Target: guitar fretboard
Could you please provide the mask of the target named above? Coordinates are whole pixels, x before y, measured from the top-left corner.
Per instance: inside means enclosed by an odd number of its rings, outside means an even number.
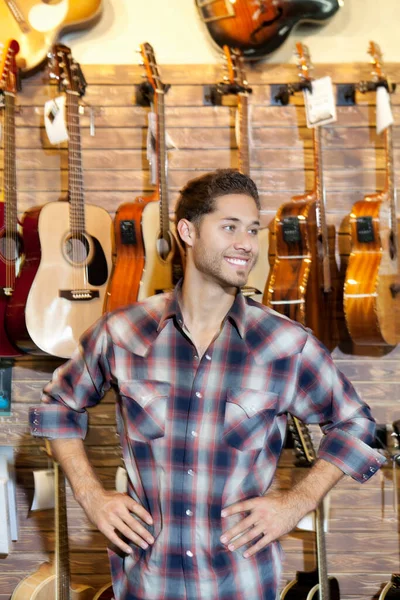
[[[55,549],[56,585],[56,600],[70,600],[70,578],[69,555],[68,533],[67,522],[66,498],[65,491],[65,478],[58,464],[54,463],[56,499],[55,514],[56,548]]]
[[[241,173],[250,176],[249,142],[249,97],[247,93],[239,93],[238,99],[239,129],[239,169]]]
[[[169,237],[169,207],[168,198],[167,175],[166,131],[165,120],[165,95],[163,91],[155,90],[156,134],[157,171],[157,184],[160,206],[160,221],[162,237],[167,240]]]
[[[323,176],[322,159],[321,128],[316,126],[313,130],[314,159],[315,181],[315,191],[317,200],[316,204],[316,208],[318,232],[321,243],[323,267],[323,286],[325,292],[330,292],[332,287],[330,267],[330,254],[327,222],[326,215],[326,201],[325,188]]]
[[[66,106],[67,126],[69,138],[68,147],[68,186],[70,206],[70,229],[72,234],[83,234],[85,231],[85,215],[84,200],[83,177],[81,150],[80,119],[79,110],[79,97],[77,93],[72,91],[67,91],[67,98]]]

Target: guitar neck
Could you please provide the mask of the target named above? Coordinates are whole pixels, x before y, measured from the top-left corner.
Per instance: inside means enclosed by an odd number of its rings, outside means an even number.
[[[15,236],[17,232],[17,203],[16,180],[16,165],[15,142],[15,96],[5,91],[5,108],[4,131],[4,186],[5,214],[5,225],[6,231],[9,236]]]
[[[325,292],[331,292],[330,254],[327,222],[326,217],[326,198],[324,181],[323,177],[322,158],[321,128],[316,126],[313,130],[314,158],[315,180],[314,191],[316,195],[317,220],[318,232],[321,243],[321,248],[323,271],[323,287]]]
[[[68,183],[69,199],[71,208],[70,213],[70,229],[73,234],[83,234],[85,231],[85,216],[84,201],[83,176],[81,150],[80,120],[79,109],[79,95],[75,92],[69,90],[67,93],[66,114],[67,120],[67,127],[69,139],[68,146]]]
[[[160,226],[163,239],[168,239],[169,235],[169,206],[168,197],[167,174],[166,130],[165,123],[165,92],[157,90],[154,97],[155,104],[156,124],[156,149],[157,171],[157,186],[160,205]]]
[[[324,527],[324,512],[323,501],[315,512],[316,534],[316,539],[317,559],[319,582],[320,587],[319,600],[330,600],[330,591],[328,577],[326,550]]]
[[[69,554],[66,501],[65,486],[65,478],[58,464],[54,461],[55,483],[55,531],[56,535],[55,554],[56,584],[56,600],[70,600],[70,579]]]
[[[385,143],[386,165],[386,175],[385,188],[384,192],[388,195],[390,218],[390,227],[392,235],[395,258],[397,257],[398,247],[397,209],[396,194],[396,188],[394,178],[393,138],[393,126],[391,125],[385,129]]]
[[[238,107],[239,129],[238,151],[239,155],[239,171],[244,174],[250,176],[249,143],[249,95],[245,92],[243,92],[238,94]]]

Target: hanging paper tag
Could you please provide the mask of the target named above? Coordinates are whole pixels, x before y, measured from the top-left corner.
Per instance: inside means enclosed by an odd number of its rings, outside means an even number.
[[[157,122],[155,113],[151,111],[148,115],[147,147],[147,157],[150,167],[150,180],[152,184],[155,184],[157,180],[157,173],[156,150],[156,137],[157,133],[156,130]],[[172,140],[167,131],[165,137],[166,150],[177,149],[177,147]]]
[[[34,496],[31,508],[32,511],[54,508],[55,487],[54,486],[54,469],[49,469],[47,470],[37,470],[33,472],[34,478]]]
[[[386,88],[382,87],[378,87],[376,93],[376,131],[378,135],[394,122],[392,111],[391,109],[390,96]]]
[[[323,125],[337,121],[336,120],[336,109],[334,92],[331,77],[327,76],[322,78],[312,81],[312,94],[307,90],[304,91],[304,98],[307,120],[307,126],[310,128]]]
[[[66,124],[65,113],[65,107],[66,99],[64,95],[51,100],[47,101],[44,108],[44,118],[46,133],[51,144],[55,145],[67,141],[69,138]]]
[[[115,488],[117,492],[122,493],[127,493],[128,491],[128,477],[127,472],[123,467],[119,466],[116,473],[115,484]]]
[[[302,518],[297,525],[296,528],[305,531],[316,531],[316,526],[315,519],[316,515],[315,511],[310,513],[309,513]],[[324,521],[323,528],[325,533],[328,533],[329,529],[329,520],[330,500],[330,496],[328,495],[323,499],[324,517]]]

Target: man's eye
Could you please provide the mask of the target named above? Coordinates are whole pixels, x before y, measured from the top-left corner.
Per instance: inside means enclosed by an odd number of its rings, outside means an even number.
[[[249,233],[254,236],[257,236],[259,231],[258,229],[252,229],[248,231],[250,232]]]
[[[233,231],[235,230],[235,226],[233,225],[226,225],[225,224],[224,229],[228,231]]]

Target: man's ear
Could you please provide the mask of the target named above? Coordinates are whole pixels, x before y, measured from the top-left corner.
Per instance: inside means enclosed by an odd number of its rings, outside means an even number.
[[[178,223],[176,227],[180,237],[184,243],[190,247],[194,246],[193,245],[195,234],[195,229],[193,223],[186,219],[181,219]]]

